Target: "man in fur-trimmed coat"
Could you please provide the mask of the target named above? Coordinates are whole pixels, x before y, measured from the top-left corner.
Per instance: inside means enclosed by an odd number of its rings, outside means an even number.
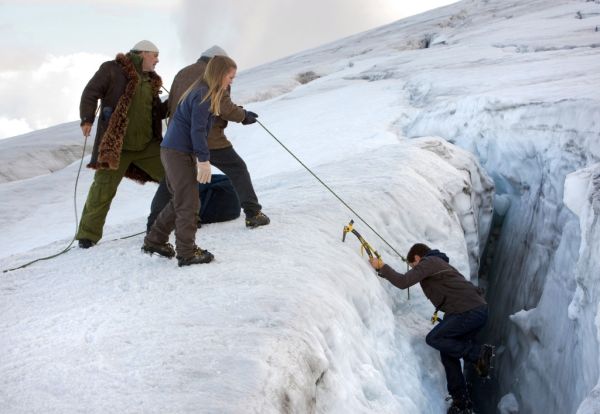
[[[103,63],[86,86],[82,94],[80,106],[81,128],[84,135],[89,137],[94,120],[98,99],[101,103],[96,135],[89,167],[96,170],[93,183],[90,188],[76,237],[81,248],[88,248],[95,245],[101,238],[105,219],[120,182],[124,176],[142,183],[149,181],[159,182],[164,177],[164,170],[160,160],[160,143],[162,139],[162,120],[166,115],[168,103],[162,103],[159,97],[162,80],[153,70],[158,62],[158,48],[151,42],[145,40],[139,42],[126,54],[118,54],[114,60]]]

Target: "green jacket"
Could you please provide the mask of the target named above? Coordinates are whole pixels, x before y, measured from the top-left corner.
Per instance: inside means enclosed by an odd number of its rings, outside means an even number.
[[[152,139],[152,113],[153,93],[150,75],[142,71],[142,57],[136,54],[131,54],[130,58],[134,64],[139,78],[127,113],[128,123],[125,133],[123,146],[123,150],[136,151],[140,151],[146,148],[148,144]]]
[[[124,148],[125,135],[130,121],[129,112],[134,96],[140,82],[140,77],[130,54],[118,54],[114,60],[103,63],[83,90],[80,105],[80,114],[81,124],[94,122],[97,105],[100,99],[100,108],[94,145],[90,162],[87,166],[94,169],[114,169],[118,168],[121,152]],[[152,99],[151,108],[151,138],[160,142],[162,138],[162,119],[166,116],[167,108],[166,104],[161,102],[159,95],[163,80],[154,72],[149,72],[148,76]],[[140,182],[152,181],[151,177],[140,169],[132,165],[126,171],[125,176]]]

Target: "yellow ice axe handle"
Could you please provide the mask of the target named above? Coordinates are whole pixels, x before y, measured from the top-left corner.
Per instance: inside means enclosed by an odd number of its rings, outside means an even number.
[[[343,228],[343,236],[342,240],[344,243],[346,234],[350,232],[354,234],[357,237],[361,244],[361,255],[363,250],[366,251],[369,258],[373,258],[373,256],[378,257],[376,258],[381,259],[381,255],[377,251],[373,249],[370,245],[353,227],[354,223],[352,219],[349,224]]]

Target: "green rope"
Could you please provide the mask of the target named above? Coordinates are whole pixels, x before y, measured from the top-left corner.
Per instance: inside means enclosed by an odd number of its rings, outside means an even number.
[[[405,262],[407,262],[406,258],[402,255],[392,246],[365,220],[349,205],[324,182],[292,152],[270,131],[257,119],[257,123],[272,137],[301,165],[321,184],[332,194],[349,210],[375,234],[395,253]]]
[[[74,189],[74,195],[73,200],[74,204],[75,224],[75,234],[69,244],[60,252],[50,256],[39,258],[29,262],[17,267],[3,270],[3,274],[4,273],[24,268],[34,263],[55,258],[65,253],[72,248],[72,244],[75,242],[78,225],[77,198],[77,191],[78,183],[82,167],[83,161],[85,157],[85,153],[87,141],[87,135],[84,138],[84,144],[79,166],[77,173]]]
[[[125,236],[115,239],[114,239],[110,241],[123,240],[128,239],[146,233],[145,229],[144,231],[143,231],[133,234]]]

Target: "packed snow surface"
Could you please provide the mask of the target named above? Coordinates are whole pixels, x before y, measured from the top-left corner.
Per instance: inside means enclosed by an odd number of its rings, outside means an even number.
[[[272,220],[270,226],[248,231],[241,220],[203,226],[197,233],[198,244],[216,254],[214,263],[179,269],[173,261],[140,253],[142,237],[121,238],[143,231],[155,185],[140,186],[124,179],[110,210],[103,240],[89,251],[75,248],[56,258],[0,276],[0,413],[164,413],[445,413],[445,374],[437,353],[424,342],[433,308],[417,286],[403,292],[378,279],[360,252],[359,242],[350,236],[342,243],[342,227],[354,218],[356,228],[397,271],[407,269],[399,256],[417,241],[445,251],[462,274],[487,289],[491,315],[484,337],[498,346],[497,365],[492,382],[473,381],[473,396],[481,412],[595,414],[599,408],[598,293],[600,112],[596,89],[600,82],[600,2],[573,0],[515,2],[464,0],[448,6],[239,73],[233,88],[233,99],[258,114],[262,124],[355,211],[351,212],[312,176],[259,124],[228,126],[227,133],[249,167],[261,203]],[[84,142],[77,121],[0,142],[0,267],[4,270],[59,251],[71,241],[74,231],[74,186]],[[94,173],[84,168],[75,196],[80,213]]]

